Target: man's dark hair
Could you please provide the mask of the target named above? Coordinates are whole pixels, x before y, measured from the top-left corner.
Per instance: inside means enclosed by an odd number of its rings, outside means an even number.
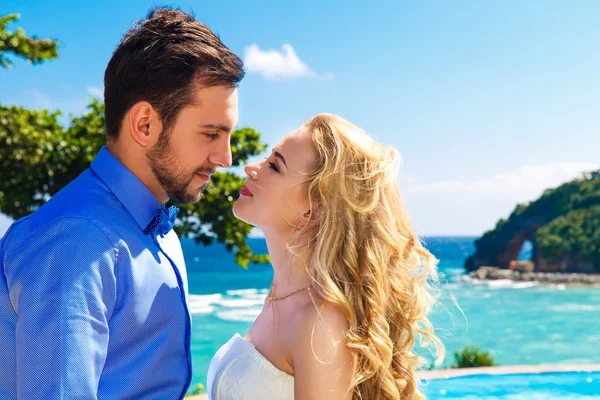
[[[128,110],[138,101],[147,101],[159,112],[165,131],[174,123],[182,107],[194,103],[193,88],[196,83],[205,87],[220,86],[236,87],[245,75],[242,60],[227,48],[211,30],[188,13],[180,10],[160,7],[151,10],[145,20],[139,21],[125,34],[110,60],[106,69],[104,79],[104,90],[106,134],[109,140],[118,138],[123,118]]]

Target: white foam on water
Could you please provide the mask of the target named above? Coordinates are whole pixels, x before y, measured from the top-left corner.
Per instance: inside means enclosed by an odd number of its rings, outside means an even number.
[[[228,321],[238,321],[251,322],[259,315],[265,300],[268,290],[266,289],[244,289],[240,290],[228,290],[225,295],[218,293],[206,295],[195,295],[193,294],[189,296],[188,305],[191,314],[198,315],[213,315],[220,319]]]
[[[203,315],[210,314],[214,312],[215,308],[210,306],[199,306],[189,305],[188,309],[189,309],[190,314],[195,315]]]
[[[188,298],[188,308],[191,314],[209,314],[213,312],[214,308],[212,305],[217,303],[221,300],[222,296],[221,294],[197,295],[191,294]]]
[[[229,296],[244,296],[244,297],[261,295],[263,294],[267,295],[268,289],[256,289],[250,288],[252,289],[229,290],[225,293]]]
[[[523,289],[535,287],[539,286],[541,284],[538,282],[513,282],[512,288],[517,289]]]
[[[525,289],[535,287],[539,285],[539,282],[519,282],[507,279],[498,279],[500,280],[487,281],[486,284],[490,289]]]
[[[260,313],[261,309],[233,309],[235,310],[221,311],[216,313],[216,315],[219,319],[227,321],[248,322],[253,322],[257,318]]]
[[[557,290],[562,291],[567,290],[567,285],[562,283],[558,284],[550,284],[533,281],[514,281],[509,279],[489,280],[481,280],[464,275],[460,280],[463,284],[470,285],[474,287],[486,287],[490,289],[523,289],[535,287],[541,290]],[[445,285],[443,286],[452,287],[449,285]]]
[[[553,306],[551,309],[552,311],[561,312],[586,311],[593,311],[600,310],[600,306],[596,306],[589,304],[566,303],[561,305]]]
[[[262,296],[262,298],[256,299],[223,299],[217,303],[221,306],[231,308],[245,308],[249,307],[262,306],[264,302],[266,296]]]

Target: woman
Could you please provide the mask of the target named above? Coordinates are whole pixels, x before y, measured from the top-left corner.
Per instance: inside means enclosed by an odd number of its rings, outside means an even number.
[[[236,334],[213,358],[208,373],[209,396],[214,400],[268,399],[366,399],[422,399],[415,372],[421,361],[412,350],[415,343],[432,342],[441,356],[443,350],[426,316],[435,302],[427,282],[436,279],[435,258],[420,244],[404,209],[397,185],[398,156],[395,149],[378,144],[354,125],[336,115],[320,114],[286,136],[266,160],[247,165],[245,169],[248,178],[234,207],[236,217],[260,228],[264,233],[274,271],[272,286],[261,312],[244,338]]]

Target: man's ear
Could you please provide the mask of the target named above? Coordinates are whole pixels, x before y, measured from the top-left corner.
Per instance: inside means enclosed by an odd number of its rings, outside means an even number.
[[[129,132],[134,141],[136,141],[141,147],[152,147],[158,140],[162,131],[162,123],[157,112],[149,102],[145,101],[141,101],[133,105],[128,114],[128,122]]]

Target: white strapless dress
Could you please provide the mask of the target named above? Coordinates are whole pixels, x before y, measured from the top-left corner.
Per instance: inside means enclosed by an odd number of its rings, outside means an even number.
[[[243,339],[239,334],[235,334],[232,339],[222,346],[214,356],[209,367],[207,379],[207,389],[210,400],[294,400],[294,377],[282,371],[269,362],[251,343]]]

